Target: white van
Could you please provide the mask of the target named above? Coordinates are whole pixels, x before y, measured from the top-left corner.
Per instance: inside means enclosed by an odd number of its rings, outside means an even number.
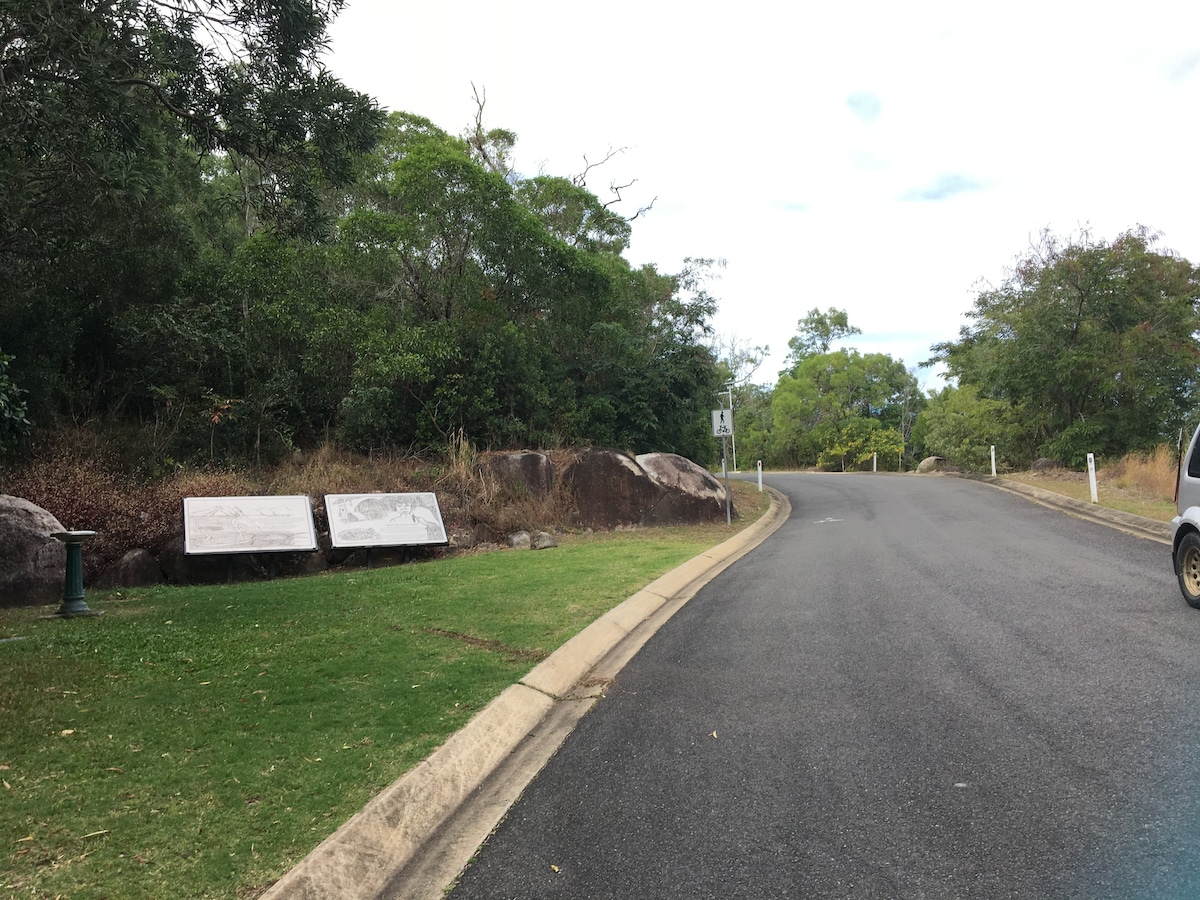
[[[1197,445],[1200,435],[1198,428],[1180,462],[1176,491],[1177,516],[1173,518],[1171,532],[1174,570],[1183,596],[1192,607],[1200,608],[1200,449]]]

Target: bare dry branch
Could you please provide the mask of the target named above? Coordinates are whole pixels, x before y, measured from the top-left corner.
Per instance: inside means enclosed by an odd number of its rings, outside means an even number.
[[[587,177],[591,170],[605,164],[611,160],[616,156],[625,152],[629,148],[623,147],[614,149],[610,147],[604,157],[600,160],[594,163],[589,161],[586,153],[583,157],[585,164],[583,171],[571,178],[572,183],[578,187],[586,187]]]
[[[604,204],[604,208],[608,209],[612,206],[622,201],[621,191],[630,187],[637,183],[637,178],[625,184],[619,185],[614,182],[610,183],[609,189],[611,193],[615,195],[614,199]],[[652,209],[654,204],[658,200],[656,195],[647,206],[640,207],[634,215],[626,218],[626,221],[631,222],[639,218]]]

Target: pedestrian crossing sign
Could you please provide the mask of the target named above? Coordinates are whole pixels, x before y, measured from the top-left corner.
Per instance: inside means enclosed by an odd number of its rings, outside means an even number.
[[[733,432],[732,410],[721,409],[712,411],[712,417],[713,433],[714,437],[725,437],[732,436]]]

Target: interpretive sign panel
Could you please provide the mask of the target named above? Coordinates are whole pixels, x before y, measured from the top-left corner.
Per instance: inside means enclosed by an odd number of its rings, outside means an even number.
[[[332,547],[371,547],[446,544],[448,540],[436,496],[432,493],[326,494],[325,503]]]
[[[278,496],[200,497],[183,499],[185,553],[190,555],[270,552],[275,551],[312,551],[318,549],[310,497],[302,495]]]

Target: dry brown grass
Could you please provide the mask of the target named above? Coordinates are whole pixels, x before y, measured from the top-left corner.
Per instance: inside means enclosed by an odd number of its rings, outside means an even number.
[[[4,478],[2,492],[22,497],[52,513],[66,529],[95,530],[98,535],[84,545],[84,567],[90,579],[130,549],[143,548],[157,554],[182,532],[182,498],[186,496],[224,496],[254,493],[258,489],[254,481],[241,474],[219,471],[181,471],[167,478],[143,484],[129,478],[102,457],[64,462],[38,461]]]
[[[1100,505],[1167,522],[1175,515],[1174,495],[1177,472],[1177,456],[1174,448],[1164,444],[1147,453],[1131,453],[1111,465],[1101,467],[1097,472],[1098,499]],[[1086,502],[1091,501],[1087,473],[1063,469],[1053,469],[1041,472],[1010,473],[1004,477],[1041,487]]]
[[[312,497],[317,531],[326,530],[325,494],[426,491],[436,492],[447,529],[478,533],[483,539],[497,539],[516,530],[550,529],[572,520],[570,499],[560,490],[543,499],[497,483],[479,464],[479,454],[461,435],[445,457],[431,461],[408,457],[369,457],[328,447],[297,456],[270,470],[235,472],[212,469],[181,469],[165,477],[147,481],[134,477],[120,461],[97,444],[76,441],[69,453],[46,455],[16,471],[3,473],[0,492],[22,497],[52,513],[66,529],[95,530],[98,536],[84,544],[84,571],[90,580],[132,548],[143,548],[157,554],[182,535],[182,499],[186,497],[299,494]],[[569,453],[550,454],[556,467],[566,464]]]
[[[1167,444],[1160,444],[1150,452],[1128,454],[1107,470],[1108,476],[1119,488],[1137,488],[1156,498],[1167,501],[1174,499],[1178,468],[1178,456],[1175,448]]]

